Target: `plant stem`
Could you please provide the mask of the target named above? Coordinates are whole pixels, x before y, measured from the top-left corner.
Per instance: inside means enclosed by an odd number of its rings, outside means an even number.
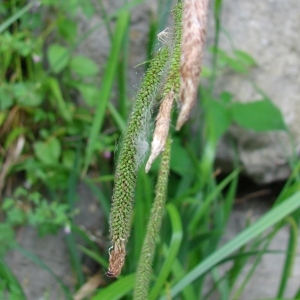
[[[154,200],[150,215],[150,218],[147,226],[147,230],[142,249],[137,271],[136,277],[136,281],[134,293],[134,300],[141,300],[148,299],[149,287],[150,279],[152,271],[152,265],[153,259],[155,252],[156,241],[160,230],[165,206],[168,182],[169,171],[170,155],[171,144],[170,139],[168,139],[163,154],[157,183],[156,188],[156,196]]]
[[[110,256],[110,263],[107,275],[113,277],[118,277],[124,264],[125,254],[125,247],[130,234],[131,221],[134,198],[134,194],[137,176],[137,171],[143,155],[145,151],[146,138],[150,121],[151,110],[155,100],[156,93],[161,82],[161,76],[163,75],[165,66],[169,56],[167,48],[163,48],[153,60],[145,76],[138,94],[132,111],[124,138],[116,170],[110,218],[110,234],[113,247]]]

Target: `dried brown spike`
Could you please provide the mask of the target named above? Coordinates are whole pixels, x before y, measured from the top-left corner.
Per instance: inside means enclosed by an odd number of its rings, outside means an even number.
[[[183,10],[182,25],[183,27],[181,49],[180,76],[180,87],[179,98],[181,107],[176,126],[176,130],[179,130],[189,117],[189,113],[195,102],[200,76],[203,52],[204,52],[204,45],[206,30],[206,24],[208,4],[208,0],[184,0]]]
[[[170,116],[175,96],[175,95],[172,89],[163,100],[160,106],[158,114],[156,120],[156,124],[151,145],[151,153],[146,165],[145,169],[146,173],[149,171],[153,162],[157,157],[164,149],[169,132]]]
[[[106,271],[106,276],[116,278],[120,275],[123,265],[124,265],[126,253],[125,248],[124,242],[121,242],[121,245],[115,245],[111,251],[109,255],[109,268],[107,272]]]

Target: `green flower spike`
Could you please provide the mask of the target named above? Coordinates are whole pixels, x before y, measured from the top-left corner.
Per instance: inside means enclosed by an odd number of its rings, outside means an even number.
[[[150,279],[152,271],[152,264],[155,251],[157,237],[159,236],[163,215],[165,210],[165,206],[168,182],[169,170],[170,156],[171,142],[169,138],[166,143],[165,149],[163,153],[156,188],[156,194],[151,211],[146,234],[142,249],[137,271],[136,278],[135,288],[134,293],[134,300],[143,300],[148,299],[148,295]]]
[[[161,81],[168,58],[169,49],[164,48],[159,51],[157,55],[153,60],[144,78],[134,105],[123,141],[121,150],[116,170],[110,218],[110,233],[112,245],[110,252],[109,263],[109,269],[106,276],[114,277],[118,277],[124,264],[126,252],[126,244],[130,234],[131,222],[134,198],[134,194],[137,176],[137,171],[145,153],[145,145],[147,145],[146,135],[149,130],[151,113],[151,110],[155,101],[155,97]]]
[[[157,157],[164,149],[167,137],[169,133],[169,129],[172,109],[174,100],[178,98],[180,83],[180,64],[181,48],[182,28],[182,24],[181,20],[182,16],[182,3],[180,2],[173,8],[174,25],[174,29],[172,34],[173,38],[170,51],[171,53],[170,64],[165,83],[163,88],[162,95],[162,103],[161,101],[159,112],[156,119],[156,125],[151,145],[151,152],[145,168],[146,172],[148,172],[153,162]],[[168,45],[168,42],[166,38],[165,40]],[[165,34],[167,35],[170,33],[166,32]]]

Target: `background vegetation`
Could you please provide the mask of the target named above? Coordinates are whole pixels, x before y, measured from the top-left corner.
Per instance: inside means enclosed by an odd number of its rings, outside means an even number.
[[[36,227],[41,235],[53,234],[64,228],[71,231],[66,237],[75,276],[75,292],[82,288],[88,280],[81,267],[81,254],[89,255],[101,269],[107,269],[108,251],[101,252],[96,244],[74,223],[77,183],[84,180],[99,199],[107,224],[108,222],[114,170],[113,154],[115,145],[125,128],[129,113],[129,102],[126,87],[129,32],[130,28],[130,9],[143,1],[129,2],[109,16],[106,12],[100,0],[98,4],[102,8],[99,12],[91,2],[78,0],[68,1],[48,0],[33,2],[14,0],[0,3],[0,174],[1,215],[0,234],[0,299],[26,299],[22,287],[15,277],[16,270],[11,270],[6,264],[4,258],[7,251],[13,248],[25,253],[15,240],[15,229],[28,223]],[[286,248],[286,258],[275,300],[284,296],[297,247],[300,199],[299,162],[291,161],[292,174],[269,212],[253,225],[250,220],[245,220],[245,230],[225,245],[220,244],[234,203],[240,170],[237,157],[236,169],[221,180],[216,179],[214,163],[218,141],[232,123],[254,131],[287,130],[279,110],[263,94],[260,100],[249,104],[236,103],[233,95],[225,91],[217,95],[214,91],[216,78],[227,69],[245,74],[256,63],[250,55],[234,47],[229,54],[218,47],[221,25],[222,0],[215,0],[213,4],[215,27],[215,43],[211,49],[212,67],[205,67],[202,75],[204,84],[199,91],[199,101],[195,110],[201,112],[201,118],[192,119],[179,133],[173,133],[167,209],[155,257],[149,299],[200,299],[208,299],[212,293],[217,292],[220,299],[239,299],[242,292],[279,229],[287,225],[290,229],[290,238]],[[148,175],[141,169],[138,178],[132,233],[124,271],[117,281],[106,280],[104,286],[99,286],[89,298],[94,299],[131,299],[137,266],[153,198],[158,165]],[[76,49],[94,30],[108,30],[111,38],[111,49],[101,81],[96,80],[100,68],[90,58],[76,54]],[[88,18],[97,13],[104,16],[104,23],[78,37],[75,18],[79,8]],[[165,26],[163,17],[150,25],[148,57],[153,55],[152,47],[156,42],[156,36]],[[33,261],[52,273],[60,283],[66,299],[72,299],[72,293],[39,258],[31,255]],[[252,267],[238,286],[237,281],[249,258],[253,260]],[[81,235],[90,245],[84,249],[75,243],[74,235]],[[121,91],[115,104],[110,101],[114,82]],[[166,15],[171,11],[172,1],[159,1]],[[225,274],[219,272],[219,266],[226,262],[231,264]],[[205,284],[207,278],[211,278],[210,290]],[[300,287],[293,298],[300,299]],[[79,95],[83,102],[76,101],[74,95]],[[112,30],[110,22],[112,18],[116,20]],[[94,177],[86,174],[101,174]]]

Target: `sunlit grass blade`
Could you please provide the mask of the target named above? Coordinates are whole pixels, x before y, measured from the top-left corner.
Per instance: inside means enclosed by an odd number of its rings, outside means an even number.
[[[174,260],[176,261],[173,263],[172,271],[172,275],[175,279],[175,281],[179,280],[179,279],[184,277],[186,273],[184,269],[178,260]],[[199,296],[197,296],[195,291],[192,285],[188,285],[185,289],[182,290],[182,299],[185,300],[199,300]],[[168,254],[167,249],[168,251],[167,247],[164,247],[164,253],[166,257]]]
[[[179,293],[187,286],[225,258],[230,254],[247,243],[270,227],[274,225],[300,207],[300,192],[298,192],[286,199],[286,200],[275,207],[255,223],[236,236],[235,238],[216,251],[208,257],[202,262],[201,262],[193,269],[180,281],[172,288],[172,297]],[[165,297],[160,298],[165,300]]]
[[[167,278],[172,270],[173,264],[175,261],[182,241],[183,233],[182,225],[179,213],[175,206],[172,204],[168,204],[166,207],[169,215],[172,227],[172,233],[171,240],[168,253],[167,253],[165,262],[164,263],[153,287],[151,290],[149,297],[149,300],[154,300],[158,299],[158,297]]]
[[[231,272],[230,281],[231,286],[233,287],[235,282],[239,276],[243,268],[246,264],[248,256],[247,253],[250,255],[255,255],[255,259],[251,263],[251,267],[240,285],[235,292],[232,298],[235,300],[240,299],[243,292],[248,282],[250,281],[264,254],[271,253],[271,252],[267,250],[272,240],[278,231],[280,227],[276,226],[269,235],[264,238],[262,248],[260,251],[254,251],[260,247],[260,242],[258,238],[251,247],[250,252],[246,252],[246,248],[247,247],[243,246],[240,252],[241,259],[233,259],[234,263],[237,267]],[[236,262],[240,264],[241,265],[237,265]],[[235,273],[234,275],[234,271],[236,271]]]
[[[52,269],[38,257],[32,253],[31,253],[22,247],[18,245],[15,248],[23,255],[27,258],[46,271],[55,279],[60,286],[65,295],[66,299],[70,300],[74,299],[73,298],[68,288],[67,287],[58,276],[54,273]]]
[[[106,108],[108,103],[112,87],[118,64],[123,39],[127,29],[129,18],[129,14],[126,10],[119,15],[111,47],[111,51],[108,60],[103,79],[101,88],[99,94],[100,97],[90,132],[84,161],[83,174],[85,174],[91,161],[94,150],[97,142],[98,136],[102,126],[104,120]]]
[[[219,299],[222,300],[226,300],[230,298],[230,287],[227,279],[222,276],[217,268],[214,268],[211,273],[212,277],[215,282],[217,282],[216,287],[219,293]]]
[[[100,290],[96,295],[91,298],[91,300],[106,300],[104,299],[111,300],[115,300],[122,299],[122,297],[126,295],[133,289],[135,280],[135,274],[131,274],[124,277],[119,278],[119,279],[104,289]]]

